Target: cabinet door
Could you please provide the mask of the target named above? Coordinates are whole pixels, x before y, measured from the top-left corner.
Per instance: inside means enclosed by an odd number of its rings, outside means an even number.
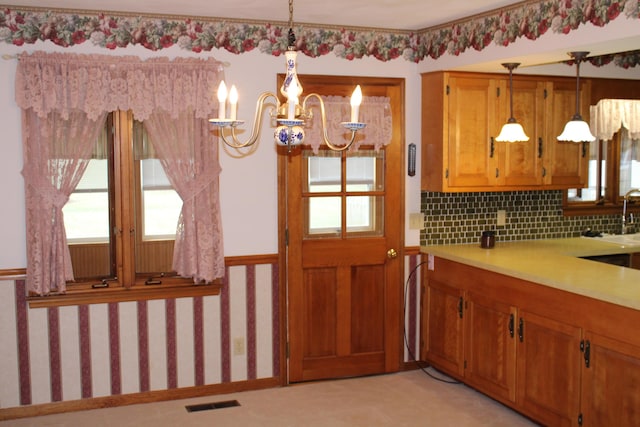
[[[496,301],[478,294],[468,293],[465,331],[465,379],[470,385],[479,389],[485,393],[501,400],[515,401],[516,359],[516,348],[515,321],[517,314],[516,308]]]
[[[463,375],[463,332],[462,328],[463,314],[463,291],[459,289],[438,282],[430,279],[426,289],[426,294],[423,300],[423,312],[427,314],[424,318],[423,329],[427,335],[424,341],[424,358],[438,368],[452,375],[459,377]]]
[[[589,364],[583,363],[582,404],[583,426],[637,426],[640,422],[640,348],[595,334],[586,334],[585,343],[589,346],[584,349],[588,352]]]
[[[500,130],[497,124],[497,119],[503,115],[499,113],[498,92],[498,80],[481,76],[449,76],[448,143],[448,186],[453,187],[478,187],[495,185],[498,173],[496,163],[496,144],[493,140]]]
[[[580,382],[581,354],[580,349],[581,329],[573,326],[520,310],[517,328],[518,339],[517,358],[517,388],[516,399],[521,410],[544,425],[561,426],[577,425],[580,406]]]
[[[500,162],[499,169],[499,182],[505,186],[521,186],[534,187],[542,184],[543,176],[543,166],[542,161],[544,152],[545,124],[544,119],[546,112],[545,82],[526,79],[513,81],[513,116],[523,127],[525,132],[529,137],[529,141],[510,143],[497,143]],[[509,91],[507,87],[506,96],[502,98],[502,103],[509,103]]]
[[[553,81],[550,95],[551,101],[551,112],[547,128],[548,134],[546,148],[549,155],[545,157],[547,174],[546,184],[553,186],[568,188],[583,188],[588,174],[588,156],[589,152],[587,143],[561,142],[557,141],[557,137],[561,134],[567,121],[571,119],[575,113],[576,107],[576,82],[569,80]],[[581,89],[581,99],[582,103],[580,112],[584,118],[588,118],[589,110],[589,85],[583,82]]]

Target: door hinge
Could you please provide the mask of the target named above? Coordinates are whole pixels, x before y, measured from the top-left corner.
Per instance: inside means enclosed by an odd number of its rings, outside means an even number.
[[[501,94],[500,87],[497,87],[496,90],[496,97],[500,97]]]
[[[545,89],[543,91],[543,98],[546,99],[547,99],[548,95],[548,91],[549,90]]]
[[[446,95],[449,95],[450,93],[450,86],[448,85],[446,85]]]
[[[459,318],[463,318],[463,307],[464,301],[463,297],[460,297],[459,300],[458,304],[458,308]]]
[[[583,355],[585,362],[585,367],[588,368],[590,367],[590,341],[588,340],[581,340],[580,345],[580,349],[583,353]]]
[[[448,167],[445,171],[445,178],[448,179],[449,175],[449,171]]]
[[[583,425],[583,415],[581,412],[578,416],[578,424],[579,426]]]

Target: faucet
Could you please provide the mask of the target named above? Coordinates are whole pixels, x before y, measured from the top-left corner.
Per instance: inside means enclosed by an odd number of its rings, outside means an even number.
[[[627,206],[629,199],[632,195],[636,193],[640,195],[640,188],[639,188],[629,190],[624,196],[623,199],[622,228],[621,230],[622,234],[628,234],[631,227],[633,226],[634,222],[633,214],[630,214],[630,221],[627,220]]]

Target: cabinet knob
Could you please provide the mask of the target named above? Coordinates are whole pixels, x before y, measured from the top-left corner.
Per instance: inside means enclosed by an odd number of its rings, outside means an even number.
[[[398,254],[396,250],[392,248],[387,251],[387,256],[389,259],[393,259],[397,258]]]

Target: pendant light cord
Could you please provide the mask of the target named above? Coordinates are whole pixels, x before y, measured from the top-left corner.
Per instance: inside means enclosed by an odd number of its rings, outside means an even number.
[[[293,0],[289,0],[289,19],[288,23],[289,27],[288,36],[288,47],[291,51],[295,49],[295,35],[293,29]]]

